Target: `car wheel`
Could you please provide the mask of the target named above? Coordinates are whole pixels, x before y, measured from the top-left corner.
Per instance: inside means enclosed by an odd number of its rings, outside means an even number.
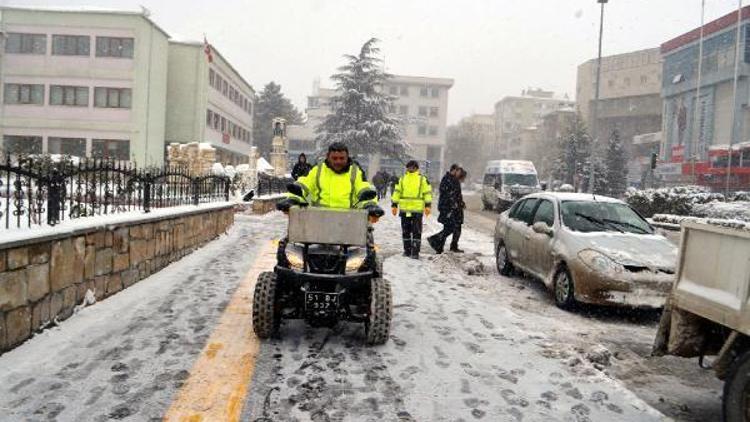
[[[496,253],[496,267],[498,271],[501,275],[507,276],[512,275],[514,269],[509,257],[507,249],[504,244],[505,243],[500,242],[497,248]]]
[[[555,303],[560,309],[570,310],[575,307],[574,288],[574,284],[572,276],[566,267],[563,267],[559,269],[554,278],[553,289]]]
[[[732,365],[724,385],[723,398],[723,420],[727,422],[734,422],[747,421],[750,416],[750,353],[746,353],[736,359]]]

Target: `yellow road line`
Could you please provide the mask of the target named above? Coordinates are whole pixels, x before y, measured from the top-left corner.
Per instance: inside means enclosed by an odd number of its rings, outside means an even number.
[[[275,248],[273,243],[269,243],[263,248],[232,298],[191,371],[189,377],[176,396],[163,421],[177,422],[226,421],[239,421],[247,392],[247,386],[253,374],[256,358],[259,352],[260,344],[252,329],[251,309],[254,287],[259,274],[272,268],[275,263]]]

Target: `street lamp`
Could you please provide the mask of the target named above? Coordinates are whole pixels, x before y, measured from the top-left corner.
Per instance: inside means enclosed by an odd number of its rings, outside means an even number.
[[[593,154],[594,147],[598,138],[598,105],[600,94],[601,68],[602,46],[604,14],[604,7],[608,2],[610,0],[597,0],[597,3],[601,4],[599,37],[598,42],[598,51],[596,71],[595,96],[593,109],[592,112],[593,117],[591,130],[593,139],[592,152]],[[590,177],[589,189],[592,194],[594,191],[594,186],[595,178],[593,166],[592,165]]]

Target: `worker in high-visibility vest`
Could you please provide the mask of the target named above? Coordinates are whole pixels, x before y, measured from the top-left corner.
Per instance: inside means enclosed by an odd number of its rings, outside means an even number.
[[[431,211],[432,191],[428,179],[419,172],[419,165],[417,161],[411,160],[406,165],[406,171],[396,184],[391,198],[392,202],[392,212],[394,216],[399,215],[401,219],[402,233],[405,256],[415,259],[419,259],[423,221],[423,216],[429,216]]]

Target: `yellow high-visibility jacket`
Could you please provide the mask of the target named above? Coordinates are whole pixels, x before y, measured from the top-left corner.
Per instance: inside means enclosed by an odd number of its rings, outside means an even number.
[[[355,204],[361,208],[376,201],[366,201],[356,204],[358,195],[365,189],[372,189],[369,183],[364,180],[363,172],[356,163],[351,162],[345,172],[336,173],[323,161],[314,166],[307,175],[299,178],[296,183],[301,186],[305,196],[301,199],[313,206],[332,208],[353,208]],[[295,197],[292,193],[288,196]]]
[[[431,207],[432,195],[431,187],[426,177],[417,171],[412,173],[407,172],[399,179],[391,198],[394,207],[398,207],[402,212],[413,213],[423,213],[425,207]]]

